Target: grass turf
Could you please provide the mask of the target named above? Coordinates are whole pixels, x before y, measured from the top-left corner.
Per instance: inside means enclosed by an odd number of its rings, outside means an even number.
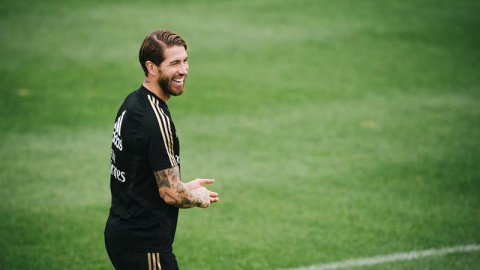
[[[1,198],[0,269],[111,269],[103,245],[102,231],[109,208],[108,159],[114,115],[124,97],[141,84],[142,72],[136,58],[141,41],[145,35],[159,28],[170,28],[188,40],[190,69],[186,94],[169,102],[182,144],[182,175],[185,180],[201,177],[212,177],[218,180],[212,188],[221,194],[221,202],[206,210],[182,210],[174,249],[182,269],[273,269],[302,266],[383,254],[479,243],[480,138],[478,5],[475,1],[372,1],[196,1],[172,2],[84,1],[4,2],[0,4],[0,41],[2,98],[0,102]],[[375,266],[367,269],[474,269],[480,262],[477,252]]]

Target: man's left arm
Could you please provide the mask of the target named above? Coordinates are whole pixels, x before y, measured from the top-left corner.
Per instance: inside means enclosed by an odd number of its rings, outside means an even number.
[[[202,185],[215,183],[214,179],[196,179],[190,182],[186,183],[181,182],[178,165],[174,167],[165,169],[154,172],[159,190],[160,197],[168,204],[181,208],[187,208],[198,207],[205,208],[211,205],[210,204],[218,201],[218,194],[207,189]]]

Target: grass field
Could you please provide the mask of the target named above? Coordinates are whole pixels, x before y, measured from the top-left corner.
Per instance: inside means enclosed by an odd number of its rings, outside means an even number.
[[[208,209],[181,210],[174,250],[181,269],[271,269],[292,268],[395,253],[480,243],[480,2],[471,0],[384,0],[182,1],[1,1],[0,5],[0,118],[0,269],[112,269],[103,245],[103,230],[110,204],[109,181],[109,154],[115,114],[126,95],[141,85],[143,74],[136,55],[144,37],[155,29],[168,28],[180,34],[188,43],[190,71],[185,94],[168,102],[181,140],[183,181],[210,176],[218,181],[212,188],[220,193],[221,201]],[[376,265],[357,269],[479,269],[480,251]]]

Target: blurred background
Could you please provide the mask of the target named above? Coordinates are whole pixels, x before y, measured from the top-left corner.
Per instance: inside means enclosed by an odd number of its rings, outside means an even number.
[[[354,0],[130,1],[17,0],[0,2],[0,199],[0,269],[112,269],[103,245],[103,231],[110,204],[109,177],[109,158],[115,113],[126,96],[141,85],[144,76],[138,61],[138,51],[145,35],[165,27],[182,36],[188,44],[190,70],[184,94],[168,101],[181,143],[183,182],[197,177],[217,179],[212,189],[219,192],[222,201],[208,209],[181,210],[174,249],[181,269],[271,269],[292,268],[372,256],[480,243],[480,15],[480,1],[417,0],[405,1]],[[480,255],[477,251],[384,264],[364,269],[479,269]]]

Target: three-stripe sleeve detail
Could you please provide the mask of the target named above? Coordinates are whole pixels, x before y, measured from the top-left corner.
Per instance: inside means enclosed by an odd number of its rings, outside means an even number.
[[[174,155],[173,142],[173,136],[172,132],[169,117],[165,113],[159,106],[158,100],[148,94],[148,98],[156,117],[161,133],[164,144],[172,167],[174,167],[178,164]]]

